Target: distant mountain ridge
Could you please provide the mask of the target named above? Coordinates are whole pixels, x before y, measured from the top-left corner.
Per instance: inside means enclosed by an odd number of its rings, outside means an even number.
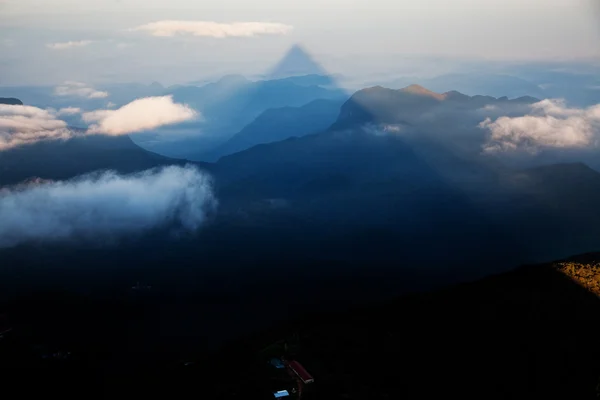
[[[514,76],[504,74],[462,73],[454,73],[437,76],[432,78],[422,78],[417,80],[420,84],[431,89],[435,92],[443,93],[452,90],[457,90],[472,96],[483,93],[493,96],[507,96],[512,98],[528,95],[543,97],[545,92],[537,85],[524,79]],[[393,88],[400,88],[414,82],[414,78],[402,78],[387,83],[385,86]]]
[[[419,85],[411,85],[402,89],[395,90],[377,86],[360,90],[352,95],[350,99],[342,106],[339,118],[333,128],[337,129],[358,124],[371,122],[378,123],[406,123],[427,112],[431,112],[440,107],[454,107],[459,112],[468,109],[474,110],[486,106],[500,103],[519,104],[530,104],[540,101],[535,98],[527,96],[510,100],[506,97],[497,98],[490,96],[468,96],[456,91],[451,91],[443,93],[437,93],[429,90]]]
[[[290,106],[298,107],[318,99],[340,99],[347,98],[347,94],[341,90],[333,90],[324,88],[315,84],[286,79],[258,81],[254,82],[240,76],[227,76],[216,82],[200,87],[180,87],[166,93],[173,95],[175,101],[188,104],[203,113],[208,123],[239,130],[249,123],[266,109]]]
[[[336,119],[343,101],[318,99],[299,107],[269,108],[225,143],[209,153],[206,160],[217,159],[222,156],[247,149],[255,145],[269,143],[287,139],[291,137],[298,137],[317,132],[327,129]]]
[[[0,152],[0,186],[15,184],[34,177],[56,180],[68,179],[83,174],[99,170],[114,170],[121,173],[131,173],[163,165],[174,164],[184,164],[184,160],[171,159],[147,151],[134,144],[128,136],[119,136],[87,135],[66,140],[49,140],[21,146]]]
[[[71,259],[74,268],[89,280],[92,265],[104,274],[108,265],[121,272],[133,258],[146,271],[155,271],[155,282],[166,282],[158,277],[174,276],[164,265],[180,267],[180,280],[201,282],[211,289],[237,291],[236,281],[246,285],[249,279],[278,288],[284,297],[291,290],[276,283],[281,277],[296,273],[295,283],[313,278],[332,286],[354,273],[366,279],[380,272],[411,276],[414,270],[428,278],[435,274],[453,278],[488,274],[511,265],[561,257],[599,247],[600,217],[596,207],[600,199],[600,174],[582,164],[560,164],[518,171],[479,154],[458,151],[419,131],[414,135],[372,132],[364,128],[365,119],[345,118],[343,128],[333,126],[316,133],[260,145],[221,158],[217,163],[201,164],[213,177],[215,195],[219,201],[218,216],[195,235],[174,239],[159,235],[142,238],[130,247],[119,247],[114,251],[82,252],[69,259],[73,247],[27,247],[3,251],[9,262],[37,265],[46,272],[46,260],[54,260],[55,266]],[[31,178],[66,179],[97,169],[113,169],[124,173],[186,161],[166,158],[138,149],[128,137],[89,137],[68,141],[42,142],[0,153],[0,185]],[[410,117],[409,109],[417,111],[450,103],[454,110],[469,110],[491,101],[506,102],[510,100],[448,92],[441,97],[416,86],[403,91],[374,88],[362,92],[369,111],[374,103],[384,109],[381,120],[368,113],[366,121],[388,123]],[[193,279],[199,271],[209,274],[220,269],[225,278]],[[251,264],[265,269],[261,276],[246,267]],[[312,291],[302,288],[303,296],[312,297]],[[456,136],[451,134],[448,143],[454,144]],[[197,265],[214,265],[212,270]],[[326,273],[330,281],[320,279]],[[291,110],[284,108],[282,116]]]
[[[200,112],[203,117],[202,121],[192,123],[182,124],[179,127],[190,132],[202,132],[202,137],[187,139],[173,143],[171,151],[161,150],[161,146],[152,147],[152,150],[173,156],[199,160],[207,153],[216,148],[241,130],[267,109],[287,107],[300,107],[317,99],[332,100],[344,100],[348,98],[348,94],[341,89],[321,86],[314,83],[321,83],[319,78],[311,77],[306,78],[251,81],[241,76],[232,75],[225,77],[218,81],[201,87],[185,86],[169,89],[165,93],[173,96],[176,102],[187,104]],[[206,138],[214,138],[214,144],[204,145]],[[169,142],[164,144],[169,147]]]
[[[13,105],[23,105],[23,103],[21,100],[14,98],[1,98],[0,96],[0,104]]]

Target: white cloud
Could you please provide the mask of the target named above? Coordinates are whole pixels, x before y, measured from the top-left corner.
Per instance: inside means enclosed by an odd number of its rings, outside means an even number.
[[[61,108],[57,113],[58,116],[67,115],[72,115],[79,114],[83,111],[79,108],[75,107],[68,107],[64,108]]]
[[[394,135],[407,134],[411,133],[411,129],[407,126],[402,124],[367,124],[362,127],[364,132],[377,136],[383,136]]]
[[[143,131],[157,128],[166,125],[175,124],[192,120],[198,118],[198,113],[186,105],[178,104],[173,102],[172,96],[164,96],[160,97],[149,97],[136,100],[116,110],[99,110],[83,114],[83,120],[89,123],[96,122],[89,127],[88,133],[98,133],[112,135],[118,135]]]
[[[283,35],[289,33],[293,28],[292,26],[279,23],[255,22],[245,22],[223,23],[208,21],[192,21],[170,20],[164,20],[143,25],[132,29],[134,31],[138,31],[147,32],[153,36],[162,37],[169,37],[186,34],[196,36],[201,36],[217,38],[236,37],[250,37],[262,35]]]
[[[130,43],[121,42],[116,45],[116,47],[119,49],[124,49],[129,48],[134,46],[134,44]]]
[[[484,150],[488,152],[509,151],[522,150],[533,153],[545,148],[582,148],[596,145],[600,131],[600,104],[584,109],[568,108],[563,100],[545,100],[531,105],[531,115],[512,117],[503,116],[493,121],[489,118],[480,123],[480,127],[492,131],[488,142],[484,146]]]
[[[28,242],[52,241],[72,239],[90,239],[96,241],[117,236],[129,235],[174,223],[187,231],[196,231],[204,222],[207,214],[217,206],[213,195],[210,178],[193,167],[170,166],[136,174],[123,176],[113,172],[87,175],[63,182],[36,183],[0,190],[0,247],[9,247]]]
[[[65,122],[56,118],[52,111],[40,109],[36,107],[19,105],[6,105],[0,104],[0,151],[26,144],[34,143],[42,140],[57,139],[66,139],[74,135],[68,128]]]
[[[104,91],[99,91],[90,86],[86,85],[85,83],[70,81],[66,81],[62,85],[55,88],[54,93],[55,95],[59,96],[82,97],[86,98],[93,99],[105,98],[109,96],[109,93]]]
[[[567,107],[565,100],[561,99],[546,99],[536,103],[535,103],[530,106],[533,111],[546,115],[554,116],[559,117],[576,116],[582,114],[582,110],[578,109],[572,109]]]
[[[161,127],[167,125],[188,121],[198,117],[197,113],[186,105],[174,103],[171,96],[138,99],[116,110],[99,110],[82,113],[82,118],[85,122],[93,123],[86,132],[79,132],[69,129],[66,122],[56,117],[60,115],[72,115],[83,112],[78,108],[71,107],[63,108],[58,111],[51,109],[44,110],[36,107],[19,105],[8,105],[0,104],[0,151],[45,140],[68,139],[77,136],[89,134],[123,135]]]
[[[115,107],[116,105],[116,104],[112,102],[108,102],[106,106],[106,108],[110,109]]]
[[[63,50],[67,49],[83,47],[87,46],[93,42],[89,40],[83,40],[81,41],[76,41],[60,42],[47,44],[47,47],[54,50]]]

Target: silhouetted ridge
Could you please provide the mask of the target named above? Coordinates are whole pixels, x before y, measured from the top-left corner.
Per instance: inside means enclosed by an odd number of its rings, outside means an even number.
[[[217,159],[223,156],[247,149],[255,145],[274,142],[292,137],[298,137],[317,132],[327,129],[337,118],[343,100],[332,100],[318,99],[299,107],[285,107],[268,109],[260,115],[252,122],[222,145],[206,155],[205,160]]]
[[[21,100],[14,98],[0,98],[0,104],[13,105],[23,105],[23,103]]]
[[[535,98],[526,96],[511,100],[504,98],[499,99],[489,96],[469,96],[456,91],[450,91],[442,94],[434,92],[422,86],[414,84],[398,90],[375,86],[357,91],[342,107],[339,118],[331,128],[336,129],[342,129],[366,123],[384,123],[391,124],[408,123],[423,114],[444,107],[457,112],[463,112],[469,109],[474,110],[482,107],[500,102],[510,102],[518,104],[530,104],[540,101]]]
[[[37,177],[55,180],[67,179],[93,171],[110,169],[123,173],[131,173],[163,165],[176,164],[182,164],[186,161],[168,158],[145,150],[135,144],[129,136],[84,135],[65,140],[48,140],[21,146],[0,152],[0,186],[18,183],[30,177]]]

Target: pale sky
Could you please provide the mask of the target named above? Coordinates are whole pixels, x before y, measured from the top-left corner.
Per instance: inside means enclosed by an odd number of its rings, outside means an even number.
[[[416,54],[461,57],[479,57],[506,60],[524,59],[547,60],[600,57],[600,27],[599,0],[252,0],[0,0],[0,85],[51,84],[69,80],[91,82],[157,81],[168,84],[182,82],[233,72],[259,73],[272,66],[293,43],[303,43],[332,72],[351,73],[352,66],[370,60],[372,69],[401,55]],[[381,65],[381,69],[389,70],[389,65]]]

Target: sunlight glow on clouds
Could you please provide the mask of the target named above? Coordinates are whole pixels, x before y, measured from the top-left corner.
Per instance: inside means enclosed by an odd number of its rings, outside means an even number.
[[[98,133],[112,135],[118,135],[143,131],[153,129],[165,125],[175,124],[192,120],[198,118],[198,113],[186,105],[178,104],[173,102],[172,96],[164,96],[160,97],[149,97],[136,100],[116,110],[99,110],[83,114],[83,120],[88,123],[95,122],[96,124],[90,126],[88,133]]]
[[[31,106],[0,104],[0,151],[45,140],[64,140],[83,135],[103,134],[110,135],[124,135],[157,128],[167,125],[175,124],[199,118],[199,114],[186,105],[174,103],[170,96],[138,99],[116,110],[99,110],[88,112],[83,112],[78,108],[71,107],[63,108],[58,111],[50,109],[46,110]],[[56,117],[60,115],[74,115],[82,112],[82,118],[85,122],[93,123],[87,131],[69,129],[66,122]]]
[[[69,139],[74,134],[67,128],[67,124],[63,121],[58,119],[51,111],[41,109],[36,107],[19,105],[6,105],[0,104],[0,151],[15,147],[20,145],[34,143],[43,140]]]
[[[568,108],[563,100],[545,100],[531,105],[531,114],[518,117],[501,117],[493,121],[489,118],[480,123],[481,128],[488,129],[491,133],[489,140],[484,146],[484,151],[491,152],[524,150],[531,153],[535,153],[544,148],[582,148],[590,146],[596,146],[600,132],[600,104],[583,109]]]
[[[223,23],[205,21],[163,20],[139,26],[131,30],[145,32],[157,37],[172,37],[178,35],[184,35],[201,36],[217,38],[238,37],[250,37],[262,35],[284,35],[289,33],[293,28],[292,26],[279,23],[255,22],[245,22]]]

